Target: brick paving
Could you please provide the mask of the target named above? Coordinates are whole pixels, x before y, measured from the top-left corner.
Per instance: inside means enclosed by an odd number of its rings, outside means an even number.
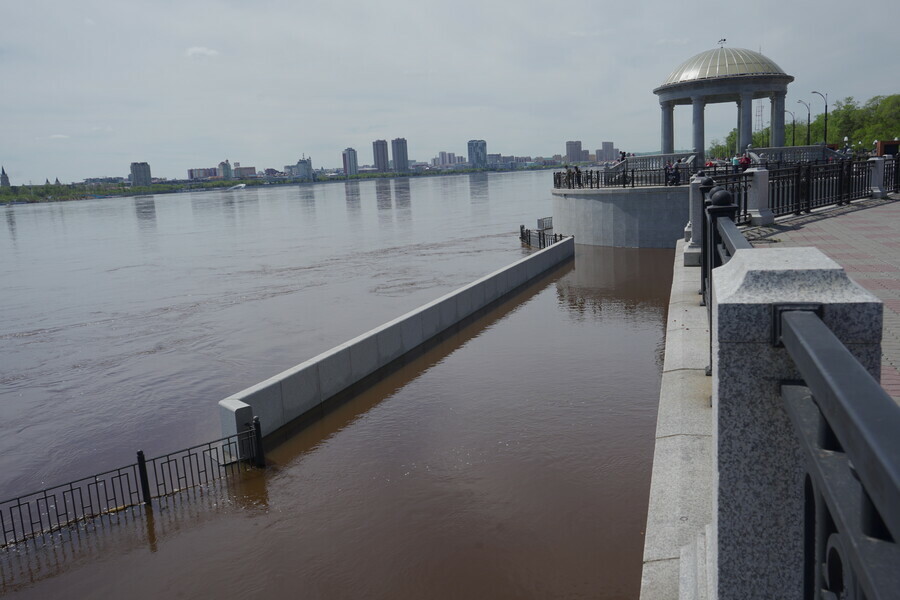
[[[781,218],[774,226],[749,228],[745,232],[746,237],[757,247],[778,247],[815,246],[841,265],[851,278],[884,302],[881,383],[885,390],[900,404],[900,195],[892,194],[889,198],[854,201],[851,205],[822,210],[811,214]]]

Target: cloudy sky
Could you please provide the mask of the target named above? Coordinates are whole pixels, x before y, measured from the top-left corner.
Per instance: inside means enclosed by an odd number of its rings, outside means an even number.
[[[592,151],[605,139],[630,152],[659,149],[659,106],[652,92],[679,63],[727,38],[729,46],[760,50],[797,79],[789,88],[787,107],[807,114],[797,99],[812,101],[814,115],[824,107],[812,90],[828,92],[830,102],[849,96],[862,100],[881,94],[900,93],[900,64],[896,52],[896,26],[900,19],[900,1],[873,0],[857,5],[838,0],[725,2],[641,1],[614,3],[580,0],[558,3],[523,0],[393,0],[389,3],[354,0],[1,0],[0,19],[0,160],[15,184],[126,174],[131,161],[149,161],[154,176],[184,178],[188,168],[213,166],[226,158],[246,166],[282,168],[306,154],[316,168],[340,166],[342,148],[356,147],[361,165],[372,163],[372,139],[407,138],[410,158],[425,161],[443,150],[465,154],[467,139],[486,139],[489,152],[536,156],[563,153],[565,140],[580,139]],[[734,107],[722,104],[707,107],[707,139],[722,138],[737,120]],[[676,109],[676,147],[690,147],[690,108]]]

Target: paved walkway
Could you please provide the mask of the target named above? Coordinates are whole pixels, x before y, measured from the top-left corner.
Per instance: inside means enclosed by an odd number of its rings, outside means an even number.
[[[826,209],[817,213],[780,219],[774,226],[751,228],[744,233],[754,246],[815,246],[840,264],[847,272],[849,276],[884,302],[882,374],[881,383],[885,390],[900,404],[900,195],[892,194],[890,198],[878,200],[869,199],[857,201],[848,206]]]

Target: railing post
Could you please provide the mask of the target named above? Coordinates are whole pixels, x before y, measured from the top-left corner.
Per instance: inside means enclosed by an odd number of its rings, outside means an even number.
[[[804,598],[804,518],[805,512],[804,477],[806,468],[801,447],[781,397],[781,382],[799,380],[800,374],[785,348],[773,345],[775,304],[821,306],[822,320],[870,372],[877,374],[880,366],[881,306],[876,298],[850,280],[839,265],[815,248],[761,248],[737,253],[727,264],[713,273],[713,432],[714,530],[710,572],[715,574],[718,600],[745,598]]]
[[[871,170],[870,192],[873,199],[884,198],[886,195],[884,187],[884,157],[873,157],[868,159],[868,163]]]
[[[254,416],[252,424],[254,440],[254,466],[260,468],[265,468],[266,463],[263,445],[262,435],[260,422],[258,417]]]
[[[764,168],[752,168],[745,171],[751,176],[752,180],[748,191],[747,206],[750,217],[751,224],[755,226],[766,225],[770,225],[774,223],[774,214],[771,209],[769,194],[769,171]]]
[[[152,500],[147,469],[145,456],[142,450],[137,451],[137,462],[143,503],[148,506],[152,506]]]

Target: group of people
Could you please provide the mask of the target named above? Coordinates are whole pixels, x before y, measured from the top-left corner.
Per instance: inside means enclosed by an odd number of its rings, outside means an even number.
[[[681,172],[685,166],[683,161],[680,157],[674,164],[670,161],[667,161],[665,165],[665,185],[670,186],[678,186],[681,182]]]

